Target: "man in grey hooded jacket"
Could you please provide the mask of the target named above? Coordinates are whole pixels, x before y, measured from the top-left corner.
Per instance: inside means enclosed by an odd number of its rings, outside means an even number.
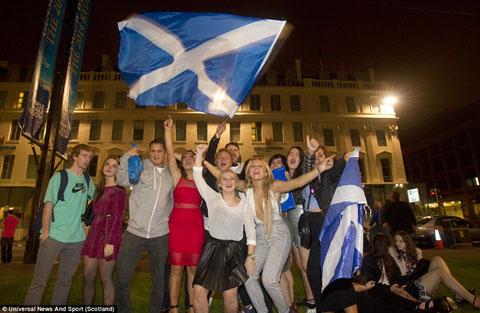
[[[126,187],[133,186],[129,199],[129,223],[121,244],[117,261],[116,297],[119,312],[130,312],[130,281],[132,277],[137,263],[143,251],[147,250],[149,257],[152,281],[149,313],[161,312],[164,288],[164,268],[168,258],[168,252],[169,216],[173,207],[173,181],[170,173],[165,163],[165,147],[163,139],[154,139],[149,146],[150,159],[143,160],[143,169],[138,183],[132,185],[129,180],[128,165],[129,158],[138,154],[138,147],[133,147],[122,156],[117,176],[118,185]]]

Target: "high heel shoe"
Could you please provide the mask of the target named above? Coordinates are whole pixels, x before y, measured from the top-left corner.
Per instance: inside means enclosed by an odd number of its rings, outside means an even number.
[[[433,302],[434,306],[433,307],[428,310],[431,312],[433,311],[431,309],[437,310],[435,311],[442,313],[447,313],[457,309],[457,305],[455,303],[451,298],[443,296],[444,297],[434,299]],[[428,305],[431,300],[426,303],[426,305]]]
[[[467,300],[466,300],[458,294],[457,293],[453,293],[453,295],[454,299],[457,304],[464,304],[468,302]],[[475,295],[476,289],[474,288],[472,288],[467,291],[473,295]]]

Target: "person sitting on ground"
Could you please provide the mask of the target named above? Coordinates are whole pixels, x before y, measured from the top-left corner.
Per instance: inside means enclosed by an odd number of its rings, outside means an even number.
[[[414,280],[414,285],[418,290],[419,297],[426,296],[433,296],[436,292],[440,282],[444,282],[447,287],[453,292],[455,300],[458,302],[465,300],[470,303],[476,308],[480,308],[480,300],[473,294],[464,288],[453,276],[448,266],[440,256],[433,257],[428,266],[420,277],[413,277],[410,275],[414,272],[422,257],[422,251],[416,247],[411,237],[407,232],[401,231],[395,233],[395,246],[389,247],[389,252],[395,261],[401,272],[401,275],[405,278]]]

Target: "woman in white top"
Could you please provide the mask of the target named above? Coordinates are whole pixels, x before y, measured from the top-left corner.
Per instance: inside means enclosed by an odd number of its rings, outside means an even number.
[[[295,179],[288,181],[273,180],[273,176],[270,167],[262,158],[255,157],[251,159],[246,169],[246,181],[240,181],[239,185],[246,193],[247,199],[251,206],[255,217],[256,227],[256,256],[255,261],[256,267],[255,274],[249,278],[245,285],[255,308],[258,313],[268,313],[258,281],[261,275],[263,285],[272,299],[279,313],[290,312],[279,283],[283,267],[287,259],[291,245],[291,236],[287,226],[280,216],[280,209],[279,202],[281,194],[302,187],[314,179],[322,172],[333,166],[333,156],[324,160],[318,168]],[[218,177],[220,173],[215,167],[207,162],[203,163],[214,176]]]
[[[431,259],[427,272],[419,278],[415,278],[415,285],[419,290],[420,296],[424,293],[429,296],[435,295],[440,282],[444,282],[447,287],[454,293],[456,301],[466,300],[476,308],[480,308],[480,300],[474,295],[464,288],[453,276],[443,258],[436,256]],[[408,277],[407,275],[413,273],[420,259],[422,259],[422,253],[420,249],[416,247],[411,237],[407,232],[400,231],[395,234],[395,247],[390,247],[389,252],[397,264],[400,269],[402,276]]]
[[[194,297],[194,309],[196,313],[206,313],[209,309],[207,297],[208,291],[216,291],[223,292],[224,312],[229,313],[238,313],[237,288],[244,283],[255,271],[255,265],[254,256],[256,239],[254,218],[249,203],[245,200],[240,199],[236,190],[238,179],[236,174],[230,170],[222,171],[217,180],[217,187],[221,193],[211,189],[205,181],[202,174],[203,167],[201,157],[207,147],[203,144],[196,147],[197,156],[193,170],[193,175],[197,189],[206,203],[208,209],[210,238],[205,245],[199,263],[193,283]],[[244,226],[246,234],[248,249],[248,257],[244,260],[243,233]]]

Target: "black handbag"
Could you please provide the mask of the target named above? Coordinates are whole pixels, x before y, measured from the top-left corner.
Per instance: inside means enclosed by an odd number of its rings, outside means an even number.
[[[309,193],[309,196],[306,208],[304,208],[304,211],[300,217],[298,223],[298,231],[300,239],[300,243],[303,248],[310,249],[312,242],[311,237],[311,233],[309,221],[309,214],[310,214],[308,210],[311,198],[311,193]]]
[[[94,212],[93,211],[93,201],[90,201],[85,210],[84,214],[82,214],[82,221],[87,227],[91,225],[95,216]]]

